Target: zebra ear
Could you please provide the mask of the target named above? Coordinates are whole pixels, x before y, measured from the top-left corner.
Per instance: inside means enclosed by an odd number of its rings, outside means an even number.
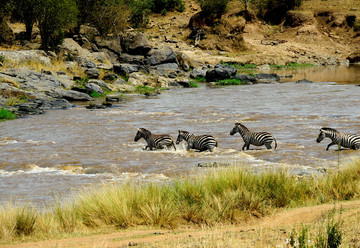
[[[178,130],[179,133],[181,133],[181,130]]]

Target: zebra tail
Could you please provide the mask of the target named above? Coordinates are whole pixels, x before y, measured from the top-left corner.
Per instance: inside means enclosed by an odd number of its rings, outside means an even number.
[[[277,146],[277,142],[275,138],[273,136],[274,142],[275,140],[275,145],[274,150],[276,150]]]

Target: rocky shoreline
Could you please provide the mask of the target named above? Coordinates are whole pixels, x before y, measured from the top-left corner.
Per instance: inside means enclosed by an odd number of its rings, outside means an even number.
[[[35,114],[43,114],[46,110],[65,109],[71,108],[73,102],[89,102],[89,108],[102,108],[111,106],[111,102],[100,105],[93,104],[94,95],[107,95],[106,102],[119,101],[119,94],[137,92],[138,87],[150,87],[156,89],[163,89],[187,87],[191,87],[190,81],[197,78],[205,78],[208,83],[229,79],[236,79],[245,84],[264,83],[279,83],[280,77],[275,74],[260,73],[255,75],[238,74],[236,68],[224,64],[210,65],[201,65],[195,68],[190,61],[184,59],[169,46],[162,46],[152,47],[146,37],[139,33],[131,37],[130,44],[125,52],[119,52],[124,48],[111,46],[119,42],[115,39],[106,45],[102,44],[102,49],[89,50],[82,47],[73,39],[66,39],[61,48],[62,58],[52,52],[47,53],[40,50],[0,51],[0,55],[3,59],[3,64],[0,68],[0,108],[5,108],[15,113],[19,117]],[[91,43],[90,47],[98,46]],[[58,66],[60,59],[62,66]],[[31,69],[36,65],[37,69]]]

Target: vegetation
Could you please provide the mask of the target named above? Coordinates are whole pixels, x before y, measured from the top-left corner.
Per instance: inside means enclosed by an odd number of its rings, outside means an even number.
[[[236,79],[223,79],[225,80],[220,80],[216,82],[216,85],[221,86],[237,85],[242,85],[246,84],[246,82]]]
[[[0,121],[9,120],[15,119],[16,117],[16,115],[12,112],[4,108],[1,108],[0,111]]]
[[[127,184],[117,186],[113,185],[105,186],[91,190],[85,190],[72,202],[64,203],[58,202],[55,209],[37,213],[33,208],[20,208],[9,205],[0,208],[0,221],[3,225],[0,229],[0,239],[7,240],[13,240],[18,238],[20,234],[23,236],[52,237],[69,233],[74,231],[87,230],[90,226],[94,232],[105,226],[114,226],[118,228],[127,228],[139,225],[145,225],[171,228],[183,224],[189,224],[212,226],[219,223],[232,224],[241,222],[252,217],[260,217],[272,213],[274,209],[309,205],[335,201],[358,199],[360,195],[360,159],[338,171],[329,171],[326,175],[301,178],[292,175],[284,171],[266,171],[255,173],[240,167],[215,168],[204,175],[198,175],[194,178],[182,179],[166,184],[151,183],[139,185]],[[340,222],[329,221],[327,233],[322,239],[341,244]],[[305,237],[306,231],[301,235]]]
[[[199,2],[202,12],[206,15],[210,16],[214,16],[214,18],[220,18],[222,14],[224,14],[226,11],[229,0],[196,0]]]
[[[305,63],[301,64],[294,62],[292,63],[288,63],[284,65],[270,65],[270,68],[273,69],[283,69],[298,68],[311,67],[316,65]]]
[[[197,82],[192,81],[189,82],[191,88],[196,88],[200,86],[196,83]]]
[[[233,67],[239,70],[255,70],[257,66],[256,64],[248,64],[232,62],[221,62],[221,64],[228,66],[229,66]]]
[[[154,93],[156,92],[156,88],[143,85],[139,85],[141,86],[136,86],[135,88],[137,93],[138,92],[140,94],[149,94]]]

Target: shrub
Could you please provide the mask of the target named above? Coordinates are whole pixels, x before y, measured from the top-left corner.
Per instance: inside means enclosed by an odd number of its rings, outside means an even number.
[[[16,215],[16,222],[15,229],[17,234],[19,235],[23,235],[27,236],[31,234],[33,231],[35,223],[37,216],[37,214],[35,210],[31,208],[22,208]]]
[[[12,112],[4,108],[1,108],[0,111],[0,121],[5,120],[11,120],[16,118],[16,115]]]
[[[213,16],[217,18],[220,18],[222,14],[224,14],[226,11],[229,0],[198,0],[199,3],[202,11],[206,14],[205,15]]]

